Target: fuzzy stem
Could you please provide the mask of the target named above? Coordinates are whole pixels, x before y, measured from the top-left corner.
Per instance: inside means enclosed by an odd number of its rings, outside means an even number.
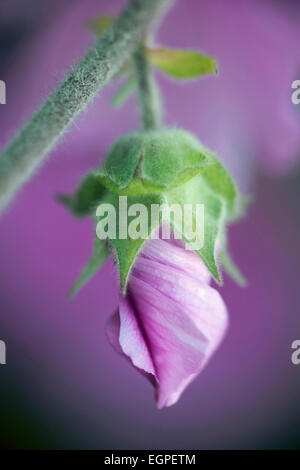
[[[151,70],[151,65],[150,65],[146,55],[146,49],[142,43],[134,54],[134,58],[138,84],[138,91],[140,107],[140,112],[144,130],[152,130],[160,128],[162,123],[162,118],[161,99],[160,94]]]
[[[159,18],[170,2],[170,0],[132,0],[113,26],[102,36],[74,70],[66,78],[61,85],[37,112],[28,123],[4,150],[0,157],[0,212],[3,211],[16,192],[30,177],[38,166],[79,114],[103,87],[116,73],[133,52],[144,36],[151,23]]]

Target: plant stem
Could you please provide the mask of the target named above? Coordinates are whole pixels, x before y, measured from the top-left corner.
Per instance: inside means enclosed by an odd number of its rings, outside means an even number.
[[[97,42],[79,64],[66,78],[61,85],[32,118],[29,122],[4,150],[0,157],[0,212],[3,211],[16,192],[30,177],[38,166],[79,114],[103,87],[116,73],[133,52],[144,36],[151,22],[157,19],[170,2],[170,0],[132,0],[115,23]]]
[[[138,91],[141,117],[144,130],[151,130],[160,128],[162,124],[162,118],[161,99],[159,91],[151,70],[151,66],[148,61],[146,47],[142,43],[134,54],[134,58],[138,85]]]

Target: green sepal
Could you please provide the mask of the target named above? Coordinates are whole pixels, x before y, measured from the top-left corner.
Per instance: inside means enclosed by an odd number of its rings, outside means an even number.
[[[184,214],[184,204],[192,204],[194,210],[197,204],[204,204],[204,242],[202,248],[193,250],[199,255],[210,272],[216,281],[221,284],[222,280],[217,259],[217,242],[224,229],[225,219],[225,209],[224,204],[221,199],[211,191],[199,174],[184,185],[166,194],[165,199],[169,205],[176,203],[181,205],[182,209],[182,214]],[[175,218],[172,222],[175,231],[180,232],[185,241],[190,242],[184,230],[184,215],[183,222],[180,227]],[[192,220],[192,230],[196,229],[195,220],[195,212],[193,209]]]
[[[80,275],[71,290],[70,297],[73,298],[84,285],[97,273],[106,260],[109,254],[109,251],[105,242],[97,237],[95,239],[93,252],[90,259],[82,271]]]
[[[209,74],[218,74],[217,62],[212,58],[201,54],[195,51],[183,50],[164,48],[153,48],[155,49],[148,48],[148,56],[151,63],[166,73],[174,78],[181,80],[198,78],[198,77]]]
[[[167,130],[138,132],[123,136],[114,146],[108,156],[104,166],[98,173],[100,179],[104,186],[120,195],[137,196],[137,195],[161,193],[183,184],[200,172],[207,163],[207,156],[202,152],[201,145],[195,137],[186,131],[174,129]]]
[[[73,195],[69,195],[59,194],[56,199],[69,209],[75,216],[79,217],[83,217],[91,214],[95,210],[97,206],[107,193],[107,189],[101,182],[96,172],[92,171],[83,179],[78,188]]]
[[[153,195],[134,197],[128,197],[126,207],[128,208],[134,204],[142,204],[146,207],[148,212],[147,225],[145,228],[144,238],[140,238],[134,239],[128,236],[127,237],[128,230],[126,232],[126,238],[121,238],[120,234],[122,230],[119,223],[120,219],[120,214],[122,211],[124,216],[127,216],[127,210],[122,206],[120,208],[120,199],[118,195],[111,193],[108,202],[115,208],[116,218],[116,234],[115,238],[106,238],[112,250],[114,258],[119,270],[121,291],[125,292],[128,279],[130,272],[136,257],[144,244],[154,230],[160,226],[160,218],[158,218],[156,225],[150,217],[151,211],[151,205],[156,204],[160,205],[162,201],[161,197],[157,195]],[[130,229],[130,223],[137,219],[137,216],[128,216],[127,219],[127,229]],[[96,216],[96,220],[99,222],[100,218]]]

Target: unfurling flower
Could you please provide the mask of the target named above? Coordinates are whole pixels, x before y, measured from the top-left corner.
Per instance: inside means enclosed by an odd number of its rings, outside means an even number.
[[[225,305],[218,292],[209,285],[211,276],[200,257],[193,252],[187,250],[175,240],[149,240],[145,243],[144,248],[136,259],[129,278],[126,295],[121,295],[119,310],[110,320],[107,330],[109,339],[116,350],[128,358],[134,366],[149,377],[155,387],[158,408],[172,405],[176,403],[185,389],[202,370],[221,342],[227,326],[227,313]]]
[[[240,215],[241,207],[239,193],[230,176],[215,156],[190,134],[178,129],[165,129],[157,131],[144,131],[123,136],[111,149],[103,167],[87,175],[74,195],[59,198],[74,214],[81,216],[92,213],[97,205],[96,218],[101,227],[108,225],[110,220],[117,224],[119,230],[95,231],[104,235],[115,259],[119,272],[121,293],[119,310],[110,320],[107,329],[109,340],[117,351],[124,356],[144,375],[152,382],[155,388],[158,408],[170,406],[177,402],[184,390],[203,369],[221,342],[227,327],[227,310],[218,292],[210,286],[211,277],[221,283],[220,260],[226,271],[239,282],[243,281],[238,270],[233,264],[226,247],[226,226]],[[108,254],[102,235],[96,241],[93,255],[74,287],[73,294],[98,270]],[[127,223],[134,223],[145,236],[130,236],[123,231]],[[141,218],[132,219],[142,206],[151,217],[146,217],[145,228],[141,229]],[[168,211],[152,222],[152,210],[154,206],[167,207]],[[204,207],[202,227],[198,226],[196,208],[198,204]],[[130,215],[123,203],[124,195],[130,206],[136,208]],[[182,220],[173,214],[174,204],[180,209]],[[203,243],[195,243],[203,228]],[[107,216],[109,207],[113,209],[111,218]],[[166,238],[164,229],[165,225],[169,230]],[[99,210],[103,201],[103,210]]]

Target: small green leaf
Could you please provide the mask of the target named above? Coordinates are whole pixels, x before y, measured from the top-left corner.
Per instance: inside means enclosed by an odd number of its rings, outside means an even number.
[[[91,172],[83,179],[78,189],[74,195],[65,195],[61,194],[57,196],[58,201],[64,205],[75,215],[79,217],[83,217],[87,215],[90,215],[107,192],[107,190],[102,184],[99,178],[95,172]]]
[[[72,299],[84,285],[97,273],[106,260],[109,254],[107,247],[104,241],[96,237],[94,244],[94,250],[92,255],[86,266],[84,268],[79,277],[72,288],[70,295]]]
[[[174,229],[178,231],[182,230],[181,233],[184,239],[189,242],[187,235],[184,230],[184,204],[193,204],[193,210],[192,227],[186,227],[190,230],[195,230],[196,226],[194,212],[196,204],[204,204],[204,241],[202,247],[194,250],[201,258],[216,281],[220,283],[222,282],[216,258],[216,244],[217,240],[224,229],[224,206],[221,199],[208,188],[199,174],[184,185],[170,192],[165,195],[167,201],[169,205],[176,203],[182,205],[183,222],[180,227],[173,221]]]
[[[89,26],[91,30],[99,36],[103,35],[103,33],[107,31],[115,21],[114,18],[109,15],[101,15],[89,21]]]
[[[144,194],[160,193],[183,184],[200,172],[207,162],[207,158],[202,152],[200,143],[194,136],[187,132],[175,129],[168,129],[163,131],[139,132],[130,134],[123,137],[117,142],[110,152],[103,168],[98,174],[102,183],[109,189],[119,194],[132,196]]]
[[[135,77],[132,77],[126,82],[114,97],[112,101],[114,107],[119,108],[124,104],[126,100],[130,97],[134,90],[136,86],[136,81]]]
[[[148,51],[149,58],[152,64],[162,70],[169,75],[180,80],[197,78],[204,75],[211,74],[217,74],[218,71],[216,62],[213,58],[206,56],[194,51],[160,48],[150,49]]]

